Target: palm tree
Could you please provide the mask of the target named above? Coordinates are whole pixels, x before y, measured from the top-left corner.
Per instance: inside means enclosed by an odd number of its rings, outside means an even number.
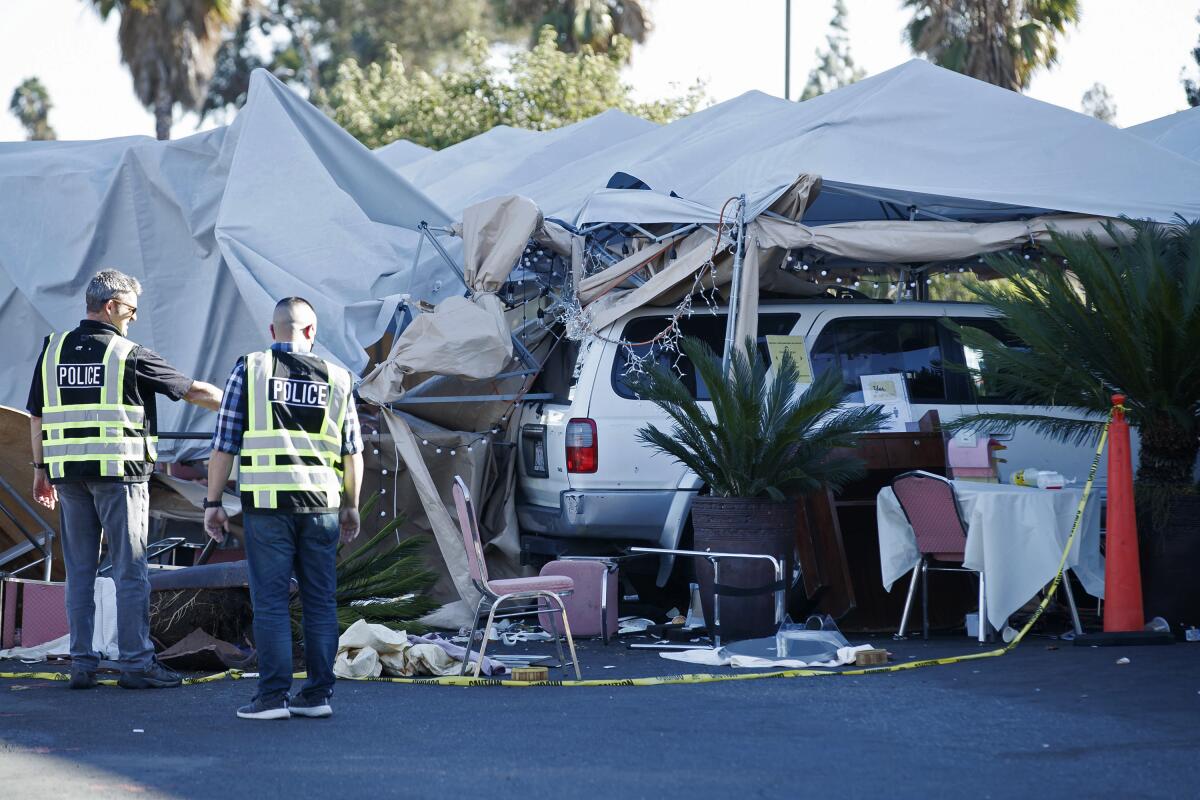
[[[556,31],[558,48],[566,52],[577,52],[582,46],[589,46],[595,52],[608,52],[613,46],[615,35],[623,36],[636,43],[643,43],[653,28],[644,3],[639,0],[494,0],[502,21],[509,24],[533,23],[532,41],[536,43],[539,30],[548,24]]]
[[[208,82],[213,74],[216,53],[222,44],[223,30],[236,28],[243,10],[243,0],[90,0],[104,20],[115,10],[121,15],[118,36],[123,62],[129,67],[138,99],[155,114],[157,139],[169,139],[174,108],[177,103],[187,109],[198,110],[205,100]]]
[[[1138,486],[1191,487],[1200,441],[1200,246],[1200,222],[1164,226],[1129,220],[1124,230],[1109,226],[1117,247],[1104,248],[1093,238],[1052,237],[1052,259],[1038,263],[1016,255],[988,258],[988,264],[1009,281],[1004,289],[978,284],[975,295],[1004,314],[1004,326],[1026,346],[1008,347],[977,329],[962,329],[963,342],[983,353],[984,370],[974,377],[990,384],[989,391],[1021,404],[1068,407],[1086,420],[1028,414],[979,415],[961,419],[955,426],[984,430],[1028,426],[1063,441],[1093,441],[1109,412],[1113,393],[1125,394],[1128,422],[1139,431],[1141,444],[1137,472]]]
[[[879,406],[843,407],[844,390],[841,373],[828,371],[800,393],[798,368],[789,352],[775,366],[774,379],[767,378],[770,365],[750,338],[744,351],[733,349],[728,377],[723,373],[721,359],[701,340],[684,337],[679,345],[711,393],[713,413],[709,415],[673,370],[652,361],[645,365],[646,374],[631,381],[639,397],[654,403],[669,415],[674,425],[669,433],[649,424],[637,432],[638,440],[694,471],[717,497],[764,498],[779,501],[827,486],[836,489],[863,473],[862,460],[833,451],[854,446],[860,435],[880,429],[886,418]]]
[[[1027,88],[1034,73],[1057,62],[1057,38],[1064,34],[1068,26],[1080,22],[1080,0],[904,0],[904,6],[915,12],[906,29],[906,36],[913,50],[927,56],[936,64],[1007,89],[1021,91]]]
[[[26,130],[28,139],[32,141],[51,140],[56,139],[56,133],[48,121],[48,115],[53,106],[47,90],[37,77],[30,77],[21,83],[14,91],[10,101],[10,110]]]

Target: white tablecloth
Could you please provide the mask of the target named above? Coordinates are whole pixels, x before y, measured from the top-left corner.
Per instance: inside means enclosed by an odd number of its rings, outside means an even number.
[[[1045,490],[1008,485],[958,481],[953,482],[968,529],[964,566],[985,573],[987,617],[994,628],[1001,629],[1007,619],[1053,579],[1082,495],[1082,489]],[[921,561],[913,532],[890,486],[883,488],[877,497],[877,515],[883,585],[890,591],[894,582],[912,570]],[[1066,563],[1092,596],[1103,597],[1105,564],[1099,550],[1099,495],[1093,491],[1086,506],[1076,540]]]

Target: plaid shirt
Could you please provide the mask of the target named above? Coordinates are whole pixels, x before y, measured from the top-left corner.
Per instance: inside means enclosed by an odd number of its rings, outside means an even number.
[[[212,443],[213,449],[235,455],[240,453],[245,428],[246,412],[244,400],[245,363],[243,358],[238,361],[227,380]],[[342,456],[351,455],[362,451],[361,431],[355,404],[352,399],[348,405],[343,426]],[[270,349],[290,353],[293,349],[292,343],[273,343]]]

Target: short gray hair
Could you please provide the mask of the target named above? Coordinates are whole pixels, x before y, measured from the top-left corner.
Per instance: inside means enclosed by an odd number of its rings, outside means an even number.
[[[95,274],[89,283],[86,292],[86,308],[88,312],[95,313],[103,309],[105,303],[122,293],[131,293],[139,296],[143,288],[138,280],[115,269],[105,269]]]

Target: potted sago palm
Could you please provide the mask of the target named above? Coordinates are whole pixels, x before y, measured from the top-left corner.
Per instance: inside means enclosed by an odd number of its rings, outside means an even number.
[[[1200,223],[1157,224],[1128,220],[1108,228],[1115,247],[1092,238],[1053,236],[1047,259],[1031,262],[1012,255],[989,258],[987,263],[1009,282],[1004,288],[982,284],[973,291],[1003,315],[1002,324],[1023,346],[1010,347],[981,331],[963,329],[963,342],[981,352],[985,370],[975,377],[991,383],[989,390],[1018,404],[1064,407],[1064,415],[990,414],[961,419],[956,425],[991,431],[1027,426],[1060,440],[1093,445],[1110,410],[1112,394],[1125,394],[1126,415],[1139,440],[1135,484],[1145,615],[1165,617],[1173,626],[1200,626],[1200,582],[1194,577],[1200,558],[1200,503],[1195,474],[1200,438]]]
[[[651,401],[669,416],[673,425],[667,432],[650,423],[637,431],[639,441],[691,469],[703,482],[705,489],[692,501],[691,514],[695,548],[702,551],[770,554],[784,561],[789,575],[797,524],[795,498],[824,487],[838,488],[863,473],[862,461],[844,451],[855,446],[860,435],[880,429],[886,417],[878,406],[843,406],[844,390],[840,373],[826,373],[802,390],[797,365],[788,352],[773,366],[751,339],[732,352],[727,375],[720,359],[705,342],[685,337],[679,345],[711,395],[711,404],[697,400],[672,369],[651,362],[633,384],[640,398]],[[722,600],[722,636],[731,640],[773,634],[772,595]],[[764,562],[729,561],[722,565],[722,584],[763,586],[774,579]],[[708,623],[711,624],[712,573],[706,560],[696,559]]]

